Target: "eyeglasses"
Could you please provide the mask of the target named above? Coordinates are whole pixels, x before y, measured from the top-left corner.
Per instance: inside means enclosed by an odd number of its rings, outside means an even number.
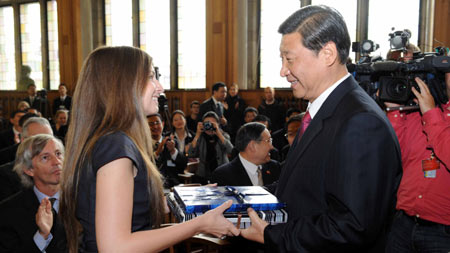
[[[148,125],[151,126],[155,126],[161,124],[161,122],[159,121],[156,121],[152,122],[148,122]]]
[[[296,136],[296,132],[292,133],[287,133],[283,136],[286,138],[291,137],[295,137]]]
[[[268,138],[270,139],[263,140],[259,140],[260,142],[263,141],[268,143],[272,143],[273,139],[274,138]]]

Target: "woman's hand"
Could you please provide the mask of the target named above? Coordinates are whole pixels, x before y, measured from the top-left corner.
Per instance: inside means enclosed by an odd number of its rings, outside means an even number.
[[[234,226],[234,225],[223,216],[223,212],[227,209],[232,206],[232,202],[233,201],[229,200],[218,207],[207,212],[199,217],[199,219],[202,219],[200,229],[202,233],[210,234],[220,238],[224,236],[239,236],[240,230]]]

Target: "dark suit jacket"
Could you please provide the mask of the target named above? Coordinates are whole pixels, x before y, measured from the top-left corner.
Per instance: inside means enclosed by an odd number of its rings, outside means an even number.
[[[40,112],[41,112],[44,117],[49,117],[51,112],[50,111],[50,106],[48,100],[38,96],[36,96],[32,104],[30,101],[30,99],[28,95],[23,101],[25,101],[30,104],[30,107],[36,109]]]
[[[15,144],[14,138],[14,134],[13,129],[11,126],[10,128],[1,132],[0,133],[0,149],[2,149],[11,146]]]
[[[187,157],[183,151],[179,151],[175,159],[172,159],[170,153],[166,147],[164,149],[156,160],[157,167],[158,167],[161,173],[164,177],[164,184],[167,189],[174,186],[180,184],[178,174],[184,173],[184,169],[186,168],[187,164]],[[167,165],[167,161],[171,160],[175,167]],[[177,147],[177,140],[175,140],[175,147]],[[156,150],[156,147],[153,148]]]
[[[203,115],[209,111],[213,111],[217,113],[216,106],[211,96],[210,98],[206,100],[200,105],[199,114],[199,121],[203,121],[202,120]],[[221,116],[224,116],[218,114],[219,118],[221,118]]]
[[[70,96],[66,96],[65,100],[63,101],[62,102],[59,96],[58,97],[54,99],[53,106],[53,115],[55,114],[57,110],[63,109],[70,110],[71,108],[72,99]]]
[[[34,234],[38,231],[38,226],[37,228],[35,217],[39,204],[39,202],[32,188],[27,188],[4,201],[0,203],[0,252],[40,252],[33,239]],[[51,232],[53,237],[45,252],[66,252],[66,242],[64,229],[60,221],[58,219]]]
[[[359,86],[351,75],[341,83],[329,96],[311,122],[298,144],[297,136],[290,150],[278,183],[276,195],[281,201],[286,203],[289,221],[285,224],[267,226],[264,232],[265,245],[270,251],[291,252],[384,252],[386,231],[395,210],[396,194],[401,176],[401,162],[400,149],[395,133],[385,115],[373,100]]]
[[[2,165],[0,165],[0,202],[5,199],[13,195],[23,189],[23,187],[17,174],[13,170],[13,166],[14,168],[15,161],[11,161]]]
[[[0,165],[2,165],[9,162],[14,161],[19,144],[14,144],[12,145],[7,147],[0,150]]]
[[[213,173],[211,183],[218,183],[219,186],[251,186],[253,185],[238,155],[237,157],[230,162],[222,165],[217,168]],[[281,171],[280,169],[280,165],[276,160],[272,160],[267,163],[262,165],[262,171],[263,181],[265,185],[270,184],[278,180]]]

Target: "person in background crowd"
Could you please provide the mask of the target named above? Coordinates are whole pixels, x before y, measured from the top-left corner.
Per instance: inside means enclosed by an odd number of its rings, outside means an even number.
[[[411,87],[419,107],[420,111],[407,112],[399,110],[400,104],[389,102],[384,102],[387,111],[387,115],[395,130],[399,140],[402,153],[403,175],[397,195],[396,213],[389,236],[386,252],[450,252],[450,196],[448,192],[450,181],[450,102],[436,106],[434,99],[426,83],[416,76],[415,80],[419,89]],[[445,83],[448,98],[450,96],[450,73],[446,73]]]
[[[151,56],[137,48],[123,46],[121,47],[100,47],[90,53],[83,66],[74,93],[69,129],[66,140],[66,157],[63,168],[63,174],[60,213],[66,229],[69,252],[74,253],[79,251],[90,252],[157,252],[199,233],[207,233],[219,237],[226,235],[238,235],[239,231],[221,214],[232,205],[230,201],[190,221],[159,229],[165,210],[165,204],[161,176],[154,163],[151,134],[146,122],[146,116],[158,113],[158,99],[163,89],[156,77]]]
[[[0,133],[0,149],[2,149],[15,144],[20,143],[20,134],[22,130],[20,126],[19,125],[19,121],[22,116],[27,112],[23,111],[17,111],[19,110],[12,112],[10,118],[11,128],[8,129],[1,132]]]
[[[54,118],[55,118],[55,123],[52,127],[54,134],[64,140],[65,137],[68,129],[68,124],[67,126],[68,120],[68,116],[69,118],[68,111],[63,109],[57,111]]]
[[[218,122],[222,127],[226,127],[227,125],[227,121],[225,117],[224,116],[224,108],[223,104],[225,100],[227,93],[227,88],[225,84],[221,82],[216,82],[212,87],[212,96],[208,99],[203,102],[200,106],[199,119],[203,119],[203,117],[207,112],[212,111],[216,113],[219,118],[219,122]]]
[[[183,111],[179,110],[175,110],[172,114],[171,118],[172,122],[173,132],[172,132],[174,139],[177,144],[177,149],[186,157],[189,149],[189,146],[193,139],[195,135],[195,134],[188,129],[186,123],[185,115]]]
[[[271,87],[266,87],[264,90],[264,99],[258,108],[259,115],[260,114],[265,115],[271,119],[272,125],[272,130],[275,131],[282,128],[284,124],[284,120],[285,110],[283,104],[276,99],[275,96],[275,89]]]
[[[196,100],[195,100],[191,102],[190,107],[190,115],[186,118],[186,122],[188,129],[194,133],[197,131],[197,127],[199,116],[198,118],[200,107],[200,103]]]
[[[60,178],[64,156],[64,147],[61,141],[51,135],[45,134],[39,134],[23,140],[18,149],[14,170],[20,178],[24,189],[18,193],[5,200],[0,203],[0,252],[65,252],[67,244],[63,225],[58,217],[59,209],[59,200]]]
[[[281,162],[285,161],[287,157],[290,148],[293,144],[295,138],[300,128],[302,121],[303,117],[305,113],[300,113],[302,114],[292,116],[287,122],[286,125],[286,129],[287,129],[286,133],[284,137],[286,140],[288,144],[285,145],[281,150],[280,154],[281,158]]]
[[[72,99],[71,97],[67,95],[67,87],[65,84],[61,83],[58,88],[59,97],[55,98],[53,102],[53,113],[55,114],[60,110],[65,110],[70,111],[71,107]]]
[[[27,111],[30,107],[31,106],[27,103],[29,102],[24,101],[20,101],[18,105],[18,110],[21,111]]]
[[[254,118],[258,115],[258,110],[256,108],[248,106],[244,111],[244,122],[247,123],[253,122]]]
[[[287,124],[285,124],[284,127],[272,133],[273,142],[273,146],[279,150],[282,151],[282,150],[288,143],[286,137],[285,137],[287,129],[286,128]],[[301,110],[296,108],[289,108],[286,113],[286,117],[285,119],[287,123],[291,117],[295,115],[301,114]]]
[[[178,178],[178,174],[182,173],[186,167],[187,163],[187,158],[182,149],[181,152],[178,148],[178,143],[175,139],[173,134],[167,132],[167,136],[164,136],[163,131],[164,127],[164,123],[160,114],[158,113],[147,116],[147,121],[150,127],[153,147],[155,158],[156,165],[161,173],[164,177],[164,187],[168,189],[176,185],[181,184]]]
[[[238,131],[236,139],[236,148],[239,152],[238,156],[229,163],[221,165],[213,172],[211,181],[221,186],[231,185],[232,186],[261,186],[275,182],[279,178],[280,172],[280,164],[276,161],[271,159],[270,151],[274,148],[272,147],[270,133],[267,128],[263,124],[256,122],[244,124]]]
[[[229,162],[228,155],[231,154],[233,147],[229,139],[229,135],[220,128],[219,123],[219,118],[215,112],[211,111],[204,114],[202,122],[198,123],[196,134],[189,148],[189,157],[198,157],[200,161],[196,174],[195,181],[204,184],[210,181],[212,172],[219,166]]]
[[[229,91],[229,96],[226,97],[224,104],[224,108],[225,110],[224,115],[228,122],[228,128],[231,140],[233,144],[236,134],[237,130],[241,127],[244,122],[243,120],[244,116],[244,111],[246,107],[245,101],[238,95],[239,87],[237,84],[231,84]]]

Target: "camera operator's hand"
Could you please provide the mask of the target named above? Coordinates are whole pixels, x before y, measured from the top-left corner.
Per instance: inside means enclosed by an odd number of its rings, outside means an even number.
[[[196,136],[197,136],[199,137],[204,130],[203,123],[204,122],[198,122],[197,127]]]
[[[216,122],[212,121],[211,123],[213,126],[215,130],[214,131],[215,134],[219,139],[222,143],[225,143],[225,139],[219,126]]]
[[[420,110],[422,114],[422,115],[428,111],[429,110],[435,108],[435,102],[425,82],[418,77],[416,77],[415,80],[418,85],[420,89],[420,92],[418,91],[413,87],[412,86],[412,91],[416,97],[415,101],[419,104]]]
[[[176,149],[175,146],[175,142],[173,138],[173,134],[171,134],[170,137],[165,137],[168,138],[166,142],[166,146],[171,155],[173,155],[174,154]]]

